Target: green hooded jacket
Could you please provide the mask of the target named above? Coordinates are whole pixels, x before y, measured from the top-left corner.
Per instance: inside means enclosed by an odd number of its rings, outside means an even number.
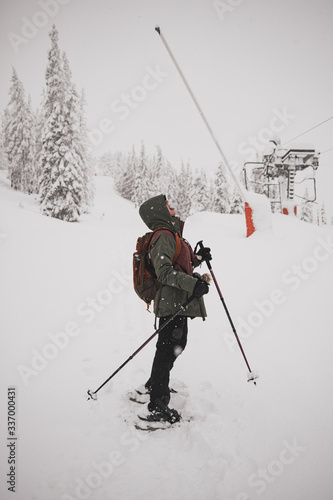
[[[192,295],[197,279],[192,276],[181,271],[176,270],[172,263],[176,249],[176,242],[172,234],[161,233],[154,239],[151,250],[151,259],[153,263],[158,280],[164,286],[157,293],[154,300],[154,312],[157,317],[162,317],[169,316],[175,313],[186,300]],[[148,200],[142,204],[139,210],[139,214],[144,222],[151,231],[157,228],[167,228],[178,234],[182,238],[181,222],[179,218],[171,215],[166,205],[166,200],[164,195],[158,195]],[[206,318],[206,313],[203,298],[192,300],[185,310],[181,315],[192,317],[199,317]]]

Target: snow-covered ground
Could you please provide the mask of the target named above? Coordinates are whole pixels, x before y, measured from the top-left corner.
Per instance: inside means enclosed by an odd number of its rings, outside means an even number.
[[[0,182],[1,369],[1,499],[36,500],[110,499],[133,500],[257,500],[328,500],[332,494],[333,483],[331,471],[333,460],[332,432],[333,326],[332,288],[333,268],[333,233],[331,228],[321,228],[303,223],[292,217],[273,215],[273,229],[246,239],[244,217],[202,213],[187,219],[184,236],[194,245],[200,238],[212,249],[214,270],[252,369],[260,373],[257,386],[247,383],[247,370],[214,286],[206,298],[208,319],[191,321],[187,348],[177,361],[172,373],[172,386],[180,391],[172,397],[171,405],[193,420],[167,430],[148,433],[137,431],[133,425],[135,412],[144,411],[141,406],[128,401],[127,393],[147,380],[150,370],[155,341],[149,344],[98,393],[98,402],[87,401],[87,389],[95,389],[154,332],[154,319],[132,290],[132,256],[137,236],[147,231],[133,205],[115,194],[110,178],[97,177],[97,198],[93,212],[79,223],[66,223],[40,215],[35,198],[11,190],[2,171]],[[7,490],[8,457],[10,453],[7,436],[7,389],[15,386],[17,438],[15,442],[15,494]]]

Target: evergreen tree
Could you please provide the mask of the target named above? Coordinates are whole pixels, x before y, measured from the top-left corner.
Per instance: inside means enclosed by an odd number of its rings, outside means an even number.
[[[215,180],[215,185],[214,200],[213,211],[221,213],[230,213],[230,205],[229,190],[228,185],[229,185],[224,165],[220,163],[217,170]]]
[[[162,151],[159,145],[156,146],[156,151],[149,162],[149,184],[151,196],[157,196],[161,191],[162,187],[160,184],[162,170],[163,166],[162,164],[163,160]]]
[[[258,168],[253,168],[248,174],[248,178],[249,190],[259,194],[265,194],[267,197],[267,186],[265,185],[266,179],[263,174],[262,169]]]
[[[42,166],[41,162],[41,158],[43,147],[42,138],[43,128],[44,122],[43,115],[38,108],[35,114],[35,135],[36,139],[35,146],[35,167],[36,189],[37,194],[40,188]]]
[[[201,171],[196,173],[193,183],[192,198],[192,207],[191,212],[192,214],[200,212],[209,210],[210,202],[210,195],[208,183],[206,174],[202,168]]]
[[[321,209],[321,221],[322,225],[327,225],[327,220],[325,204],[323,201]]]
[[[215,210],[215,183],[212,177],[209,178],[208,190],[208,194],[209,200],[207,208],[207,211],[212,212],[216,211]]]
[[[82,90],[79,105],[79,134],[78,143],[81,148],[80,153],[82,162],[83,174],[83,212],[85,213],[89,212],[89,209],[93,204],[95,194],[94,171],[94,164],[93,159],[89,150],[89,143],[85,112],[86,102],[84,90]]]
[[[142,141],[141,145],[140,154],[135,170],[134,182],[134,186],[133,201],[136,207],[139,207],[142,203],[148,199],[150,194],[149,189],[149,174],[148,163],[145,150],[145,147]]]
[[[242,214],[244,211],[244,204],[242,199],[239,193],[238,189],[235,189],[233,195],[231,199],[230,208],[230,214]]]
[[[136,173],[137,164],[137,160],[134,146],[133,145],[131,152],[128,153],[126,163],[123,169],[119,169],[116,174],[115,179],[115,185],[120,195],[126,199],[130,201],[134,201],[134,181]]]
[[[175,183],[177,182],[177,175],[175,170],[167,159],[165,157],[164,162],[164,170],[163,168],[164,173],[162,174],[161,183],[162,191],[160,188],[160,192],[164,191],[164,194],[171,200],[173,199],[172,195],[174,190]]]
[[[24,136],[24,143],[26,148],[25,161],[22,167],[22,191],[29,194],[36,193],[38,192],[36,172],[35,164],[36,160],[36,118],[32,109],[30,95],[28,101],[28,102],[25,106],[25,120],[23,124]]]
[[[167,194],[169,187],[170,167],[167,163],[163,155],[160,145],[156,145],[156,151],[152,158],[149,166],[150,174],[150,184],[149,182],[151,196],[155,196],[162,193]]]
[[[5,114],[3,113],[1,117],[0,138],[0,169],[5,171],[8,167],[7,159],[5,151]]]
[[[124,172],[126,163],[125,157],[123,153],[119,151],[117,151],[114,156],[113,161],[113,177],[115,178],[119,175],[120,175]]]
[[[180,217],[184,220],[190,215],[192,206],[193,179],[192,173],[190,169],[190,165],[187,163],[186,168],[182,162],[180,173],[176,177],[176,181],[174,187],[174,193],[172,197],[174,201],[175,206]]]
[[[4,157],[3,164],[7,170],[7,178],[10,179],[11,175],[10,167],[10,163],[8,159],[7,148],[7,146],[9,142],[8,132],[9,112],[8,105],[4,110],[2,116],[1,130],[2,134],[3,153]]]
[[[8,164],[11,183],[12,187],[17,190],[21,190],[30,194],[34,191],[34,172],[35,150],[34,123],[34,119],[30,104],[25,102],[25,98],[23,85],[19,79],[14,68],[13,69],[10,92],[10,101],[6,109],[5,116],[4,146]]]
[[[311,202],[307,202],[302,204],[299,216],[300,220],[310,223],[314,223],[314,216],[313,205]],[[307,198],[308,200],[309,195],[308,191],[306,188],[305,194],[305,198]]]
[[[40,201],[43,214],[71,222],[78,220],[85,202],[85,188],[83,146],[80,140],[80,132],[78,95],[72,82],[67,57],[61,58],[58,42],[58,33],[54,24],[50,34],[51,46],[48,55],[48,64],[46,74],[46,94],[44,106],[44,125],[42,137],[43,144],[41,159],[42,170],[40,188]]]
[[[115,176],[116,177],[114,169],[113,156],[111,152],[105,152],[99,159],[97,164],[98,172],[100,175],[105,176]]]

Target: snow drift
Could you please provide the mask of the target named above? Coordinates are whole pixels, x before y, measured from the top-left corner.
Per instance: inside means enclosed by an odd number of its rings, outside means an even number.
[[[278,499],[309,500],[330,498],[333,485],[331,471],[332,457],[332,320],[331,287],[333,271],[333,236],[331,228],[320,228],[280,215],[273,215],[273,229],[245,238],[244,216],[201,213],[187,219],[184,236],[194,245],[201,238],[212,250],[214,271],[252,368],[261,374],[256,387],[247,383],[247,370],[213,285],[206,299],[208,319],[190,321],[188,346],[175,364],[172,374],[172,386],[179,392],[172,395],[171,404],[191,420],[168,430],[145,434],[134,429],[135,414],[145,409],[128,400],[127,393],[147,380],[150,371],[155,341],[150,344],[99,392],[98,402],[87,401],[87,389],[96,389],[153,331],[154,320],[132,289],[131,260],[137,236],[144,233],[146,229],[133,205],[117,196],[109,178],[97,178],[97,200],[92,214],[73,224],[41,216],[34,198],[11,190],[2,172],[0,189],[1,315],[2,390],[1,433],[1,499],[13,498],[8,488],[7,388],[16,387],[16,499],[21,500],[117,499],[192,500],[219,500]]]

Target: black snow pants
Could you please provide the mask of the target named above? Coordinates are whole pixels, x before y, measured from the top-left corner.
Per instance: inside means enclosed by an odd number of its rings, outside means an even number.
[[[150,412],[156,408],[156,400],[160,398],[167,406],[170,400],[170,391],[169,386],[170,372],[177,357],[185,348],[187,341],[187,331],[188,333],[187,322],[188,318],[185,316],[176,316],[174,320],[169,323],[159,334],[156,346],[156,352],[154,357],[150,379],[146,382],[146,387],[150,389],[150,402],[148,406]],[[159,321],[159,328],[170,318],[168,317],[161,317]]]

